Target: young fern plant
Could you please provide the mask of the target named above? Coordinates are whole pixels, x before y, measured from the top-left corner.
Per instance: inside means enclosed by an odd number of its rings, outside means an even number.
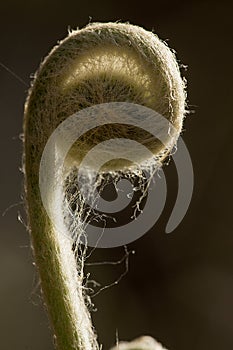
[[[147,147],[158,158],[163,159],[174,145],[182,128],[182,123],[185,112],[185,93],[184,86],[175,57],[171,50],[154,34],[134,25],[117,23],[93,23],[80,30],[73,31],[51,51],[39,67],[31,86],[25,106],[24,123],[24,156],[25,190],[29,225],[35,261],[39,275],[43,294],[54,334],[56,348],[60,350],[94,350],[99,349],[96,335],[91,322],[83,286],[83,270],[84,254],[82,249],[78,250],[79,256],[74,252],[72,237],[58,230],[45,208],[41,197],[39,173],[42,156],[47,142],[56,128],[70,116],[89,107],[105,103],[120,102],[130,103],[147,107],[159,113],[173,125],[176,134],[171,136],[168,129],[165,145],[141,128],[119,123],[102,125],[91,129],[74,142],[66,157],[67,169],[77,168],[87,152],[103,141],[117,137],[136,140]],[[147,350],[158,350],[163,348],[150,337],[143,337],[131,343],[119,343],[116,349]],[[122,159],[114,159],[106,164],[103,170],[106,173],[117,172],[130,173],[130,163]],[[47,189],[47,199],[51,204],[53,212],[58,206],[66,217],[64,202],[54,203],[53,187]],[[64,191],[69,171],[58,184]],[[62,148],[62,143],[54,151],[59,153]],[[145,159],[138,159],[142,164]],[[57,220],[64,219],[58,216]]]

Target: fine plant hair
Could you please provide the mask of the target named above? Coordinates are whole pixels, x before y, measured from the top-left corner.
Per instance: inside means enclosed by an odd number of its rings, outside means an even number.
[[[58,125],[71,115],[85,108],[107,102],[129,102],[150,108],[169,120],[176,130],[176,137],[166,146],[146,131],[130,125],[110,124],[94,128],[82,136],[72,145],[66,160],[67,168],[76,170],[87,152],[96,145],[108,139],[120,138],[133,139],[149,148],[156,158],[162,160],[171,150],[181,131],[185,110],[185,88],[174,53],[154,34],[134,25],[119,23],[92,23],[81,29],[71,31],[67,37],[51,50],[40,66],[34,77],[25,105],[24,122],[24,156],[25,190],[29,226],[35,262],[39,275],[44,298],[53,330],[56,347],[60,350],[94,350],[99,349],[95,332],[92,325],[83,283],[83,268],[86,250],[77,243],[74,252],[72,238],[57,232],[42,204],[39,185],[39,175],[40,161],[47,141]],[[118,349],[157,350],[163,348],[148,336],[134,342],[118,344]],[[132,170],[130,164],[124,160],[114,160],[107,163],[103,170],[104,174],[121,172],[134,175],[139,170]],[[70,194],[73,178],[68,172],[60,185],[64,188],[64,197]],[[85,222],[85,213],[81,204],[77,215]],[[78,228],[85,237],[84,226]]]

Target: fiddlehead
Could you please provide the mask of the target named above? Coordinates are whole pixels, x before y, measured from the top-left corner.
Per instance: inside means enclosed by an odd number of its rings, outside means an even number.
[[[66,226],[65,220],[67,208],[63,208],[67,180],[72,178],[70,169],[78,168],[84,156],[95,146],[109,139],[118,138],[132,139],[147,147],[156,158],[161,160],[167,155],[175,143],[182,128],[182,123],[185,111],[185,96],[184,87],[174,55],[155,35],[135,26],[117,23],[94,23],[80,30],[71,32],[68,37],[52,50],[41,65],[32,84],[25,107],[24,132],[25,136],[24,151],[25,186],[29,223],[36,264],[39,272],[43,292],[54,331],[57,346],[61,350],[80,349],[93,350],[98,348],[96,337],[92,328],[90,316],[84,301],[84,294],[82,286],[83,270],[83,257],[81,253],[77,261],[72,248],[73,244],[72,238],[63,232],[69,230]],[[98,115],[98,123],[89,130],[90,120],[83,118],[79,129],[87,127],[88,131],[81,135],[64,154],[64,175],[55,176],[56,185],[64,197],[54,196],[54,188],[49,181],[44,187],[46,200],[54,222],[43,204],[40,189],[40,167],[46,145],[53,134],[70,116],[97,105],[117,103],[129,103],[145,107],[162,115],[173,126],[172,133],[168,126],[163,133],[163,142],[158,138],[152,137],[148,131],[133,125],[120,123],[115,114],[114,123],[104,123],[105,115]],[[127,173],[132,164],[124,159],[112,159],[106,163],[103,169],[104,173],[122,171]],[[50,171],[53,171],[53,164],[63,151],[65,142],[60,141],[54,144],[54,152],[49,165]],[[136,160],[139,164],[145,161],[139,154]],[[46,183],[46,172],[42,180]],[[82,209],[80,204],[79,213]]]

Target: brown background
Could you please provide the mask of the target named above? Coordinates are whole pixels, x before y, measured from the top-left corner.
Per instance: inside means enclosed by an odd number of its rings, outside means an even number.
[[[192,157],[195,175],[195,188],[192,202],[188,212],[180,226],[170,236],[163,232],[173,206],[177,189],[177,179],[174,165],[165,168],[168,185],[168,196],[165,209],[160,219],[150,232],[128,247],[137,253],[131,256],[129,272],[119,285],[105,290],[93,300],[97,309],[92,316],[101,342],[107,350],[115,341],[117,328],[120,339],[131,339],[142,334],[149,334],[157,338],[170,350],[228,350],[233,348],[233,289],[232,174],[232,136],[233,126],[230,95],[232,91],[232,15],[229,1],[193,1],[189,2],[163,1],[140,2],[122,1],[62,1],[27,0],[23,1],[0,1],[0,61],[9,67],[29,84],[30,74],[34,72],[41,60],[58,40],[66,36],[68,25],[72,28],[81,27],[89,22],[89,15],[93,21],[126,20],[155,31],[162,39],[169,39],[168,44],[177,51],[179,60],[189,66],[187,71],[189,104],[195,112],[187,118],[183,137]],[[22,132],[23,107],[27,88],[8,72],[0,67],[1,168],[0,175],[1,196],[0,215],[11,205],[17,204],[0,218],[0,350],[53,350],[51,334],[48,328],[48,323],[42,304],[29,246],[29,238],[25,228],[17,219],[17,212],[25,215],[21,199],[23,178],[19,170],[21,165],[22,145],[18,135]],[[91,277],[105,285],[117,279],[124,270],[124,265],[114,266],[101,266],[89,268]],[[96,251],[89,261],[117,260],[125,254],[123,248]]]

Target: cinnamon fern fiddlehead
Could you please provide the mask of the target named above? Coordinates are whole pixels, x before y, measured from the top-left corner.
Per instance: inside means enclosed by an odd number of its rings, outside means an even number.
[[[182,123],[185,112],[185,97],[184,86],[174,54],[170,50],[156,35],[137,26],[118,23],[93,23],[82,29],[73,31],[51,51],[39,67],[31,86],[25,106],[24,125],[24,155],[25,189],[29,224],[35,260],[40,277],[41,285],[54,333],[57,348],[61,350],[91,350],[98,349],[96,336],[91,323],[91,318],[86,305],[83,287],[83,256],[75,257],[72,247],[72,239],[58,230],[43,206],[40,192],[39,179],[40,162],[47,142],[55,129],[71,115],[94,105],[115,102],[125,102],[145,106],[163,115],[175,128],[176,134],[170,143],[169,129],[167,132],[167,145],[163,145],[159,140],[151,137],[147,131],[127,125],[116,124],[104,125],[97,127],[83,135],[73,144],[66,158],[68,165],[78,167],[83,157],[91,148],[107,139],[116,137],[133,138],[150,149],[153,154],[162,158],[171,150],[182,128]],[[106,165],[104,172],[124,170],[130,165],[124,160],[114,160]],[[47,201],[53,201],[52,188],[47,188]],[[146,347],[139,344],[135,349],[152,349],[147,340]],[[54,208],[63,203],[55,203]]]

